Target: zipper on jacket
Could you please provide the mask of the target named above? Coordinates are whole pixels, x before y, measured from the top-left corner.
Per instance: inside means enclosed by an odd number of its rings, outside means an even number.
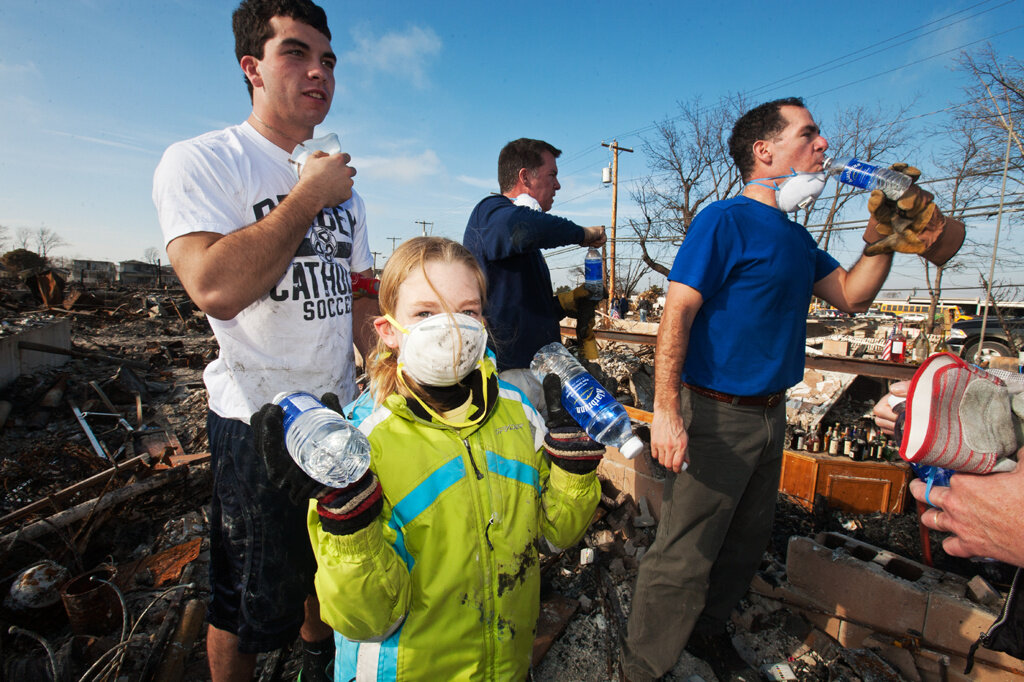
[[[485,529],[485,539],[487,542],[489,549],[493,551],[494,548],[489,538],[489,531],[491,527],[495,524],[497,515],[496,512],[492,512]]]
[[[469,459],[474,469],[476,476],[477,480],[482,480],[484,477],[478,467],[472,454],[472,451],[467,439],[463,439],[463,442],[469,456]]]

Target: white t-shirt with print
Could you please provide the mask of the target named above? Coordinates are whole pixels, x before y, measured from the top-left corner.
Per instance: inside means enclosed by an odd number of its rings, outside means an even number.
[[[330,390],[338,394],[342,405],[355,397],[355,368],[353,354],[351,273],[372,268],[363,201],[354,191],[350,201],[322,211],[308,231],[283,278],[272,289],[229,321],[207,317],[218,341],[220,354],[203,372],[211,409],[220,416],[248,421],[252,414],[281,391],[307,391],[317,396]],[[260,220],[284,199],[297,182],[286,152],[262,136],[248,122],[177,143],[168,148],[155,172],[153,196],[166,245],[177,237],[194,232],[230,233]]]

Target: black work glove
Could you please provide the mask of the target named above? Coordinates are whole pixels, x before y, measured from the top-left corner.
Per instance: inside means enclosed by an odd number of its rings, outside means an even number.
[[[266,403],[251,418],[250,423],[255,435],[256,451],[266,467],[268,478],[277,488],[288,494],[290,500],[297,505],[305,505],[310,498],[318,498],[332,490],[308,476],[294,461],[288,453],[285,442],[283,422],[284,416],[283,410],[278,404]],[[321,397],[320,402],[337,413],[343,414],[339,399],[335,393],[328,392]]]
[[[270,481],[279,489],[288,494],[290,500],[297,505],[306,505],[311,497],[318,500],[317,510],[324,530],[337,535],[351,534],[367,526],[380,514],[383,504],[381,485],[370,469],[358,480],[340,489],[328,487],[311,478],[296,464],[287,451],[284,435],[284,411],[279,405],[267,403],[252,416],[250,423],[255,435],[257,453],[264,463]],[[342,409],[336,393],[325,393],[319,401],[341,415]]]
[[[251,418],[250,423],[255,435],[256,452],[265,465],[269,481],[280,490],[286,493],[294,505],[305,505],[310,498],[318,498],[332,490],[308,476],[294,461],[287,451],[284,434],[284,411],[278,404],[266,403]]]
[[[548,412],[546,423],[549,432],[545,437],[545,450],[551,458],[552,463],[571,473],[582,474],[593,472],[599,464],[605,452],[605,447],[589,437],[579,425],[565,410],[561,403],[561,383],[557,375],[549,374],[544,377],[543,386]]]

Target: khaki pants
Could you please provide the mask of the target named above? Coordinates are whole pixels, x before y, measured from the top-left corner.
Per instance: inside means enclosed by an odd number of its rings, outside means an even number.
[[[681,411],[688,432],[690,465],[686,471],[667,477],[656,539],[641,561],[628,624],[628,632],[623,657],[624,670],[631,680],[655,679],[671,670],[678,660],[700,615],[724,623],[747,589],[769,541],[781,467],[785,425],[785,400],[773,407],[735,406],[698,395],[683,387]]]

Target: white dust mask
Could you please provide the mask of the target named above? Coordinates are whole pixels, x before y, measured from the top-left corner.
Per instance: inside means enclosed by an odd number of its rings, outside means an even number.
[[[536,199],[527,193],[524,193],[517,196],[513,203],[517,206],[520,206],[530,208],[539,212],[543,212],[542,207]]]
[[[295,172],[297,177],[301,175],[302,166],[310,155],[318,151],[322,151],[329,155],[336,154],[341,152],[340,141],[336,133],[329,133],[323,136],[311,139],[299,144],[293,151],[289,159]]]
[[[396,322],[389,314],[384,317],[402,333],[399,342],[398,369],[400,374],[404,373],[423,386],[451,386],[462,380],[480,364],[486,352],[487,333],[482,321],[461,313],[432,315],[405,328]]]
[[[753,180],[745,184],[756,184],[776,191],[776,202],[779,209],[786,213],[794,212],[800,209],[807,210],[820,195],[825,187],[827,176],[824,172],[798,172],[791,168],[791,173],[783,176],[775,176]],[[766,184],[757,180],[776,180],[785,179],[779,184]]]

